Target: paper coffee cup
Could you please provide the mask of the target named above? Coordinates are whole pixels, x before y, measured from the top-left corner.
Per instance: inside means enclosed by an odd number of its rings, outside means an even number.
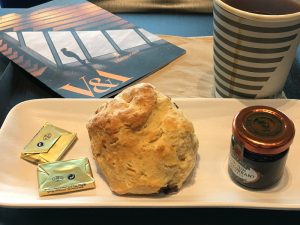
[[[251,13],[234,8],[226,4],[220,0],[214,0],[214,68],[215,90],[216,97],[233,98],[273,98],[281,93],[293,62],[300,39],[300,13],[280,15],[267,15]]]

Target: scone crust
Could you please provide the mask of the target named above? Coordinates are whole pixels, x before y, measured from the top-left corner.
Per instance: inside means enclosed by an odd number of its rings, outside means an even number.
[[[112,100],[100,106],[95,115],[87,124],[93,155],[112,191],[118,194],[148,194],[157,193],[164,188],[180,188],[188,176],[191,172],[195,165],[198,146],[198,141],[194,133],[194,129],[192,123],[185,118],[182,113],[172,102],[170,98],[157,91],[152,85],[143,83],[127,88]]]

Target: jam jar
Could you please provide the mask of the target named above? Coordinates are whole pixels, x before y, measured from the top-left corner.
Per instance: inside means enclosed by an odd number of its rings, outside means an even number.
[[[295,135],[295,130],[293,122],[283,113],[271,107],[265,106],[252,106],[243,109],[235,116],[232,125],[232,133],[230,155],[228,165],[229,174],[233,181],[248,188],[260,189],[269,187],[279,181],[283,174],[290,146]]]

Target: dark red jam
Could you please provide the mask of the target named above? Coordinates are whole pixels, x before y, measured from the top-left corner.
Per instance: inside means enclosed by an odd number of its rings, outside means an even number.
[[[285,115],[281,112],[273,108],[265,106],[252,106],[244,109],[237,114],[233,121],[233,133],[231,142],[231,146],[228,169],[230,177],[237,183],[245,187],[259,189],[268,187],[279,181],[283,174],[289,149],[295,134],[295,130],[293,122]]]

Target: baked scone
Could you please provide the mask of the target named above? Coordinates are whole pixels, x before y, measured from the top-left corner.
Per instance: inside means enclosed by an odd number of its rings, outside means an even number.
[[[149,194],[164,191],[176,190],[180,188],[195,166],[198,145],[198,141],[194,133],[194,129],[192,123],[187,120],[170,98],[157,91],[152,85],[143,83],[127,88],[112,100],[100,106],[95,115],[87,124],[93,154],[112,191],[118,194]]]

